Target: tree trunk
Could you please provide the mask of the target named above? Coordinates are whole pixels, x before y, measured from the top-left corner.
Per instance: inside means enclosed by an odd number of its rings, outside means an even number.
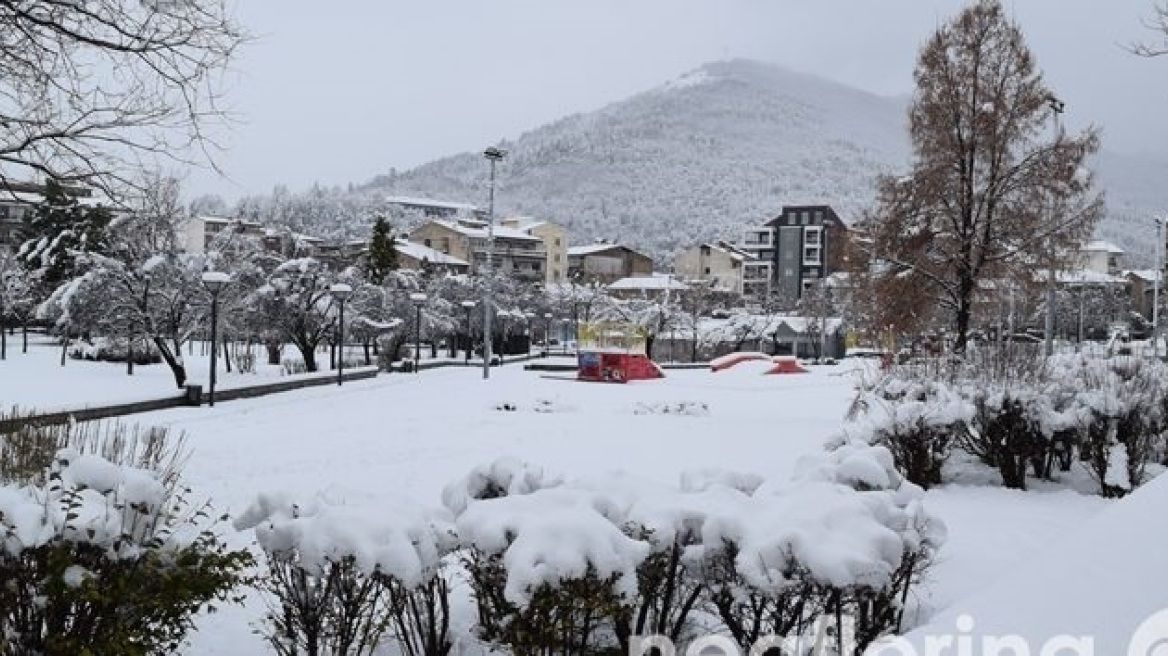
[[[370,341],[367,339],[363,341],[363,349],[364,361],[366,366],[370,366],[372,363],[371,358],[371,354]]]
[[[337,344],[334,342],[330,342],[329,346],[330,366],[330,370],[337,370]]]
[[[265,347],[267,352],[267,361],[269,365],[280,365],[283,344],[278,342],[270,341],[265,343]]]
[[[653,334],[648,334],[645,341],[646,345],[646,355],[650,358],[648,359],[653,359],[654,348],[656,340],[656,336]]]
[[[161,356],[171,370],[177,388],[183,388],[187,380],[187,374],[184,363],[174,354],[164,339],[158,336],[155,336],[151,339],[159,351]]]
[[[223,352],[222,354],[227,374],[232,372],[230,344],[226,339],[223,343]]]
[[[296,344],[297,348],[301,352],[305,366],[306,372],[312,373],[317,371],[316,354],[316,350],[315,345],[311,346]]]
[[[27,355],[28,349],[28,322],[27,317],[22,323],[22,353]]]
[[[7,333],[4,329],[4,324],[2,320],[0,320],[0,360],[6,359],[7,340],[6,337]]]

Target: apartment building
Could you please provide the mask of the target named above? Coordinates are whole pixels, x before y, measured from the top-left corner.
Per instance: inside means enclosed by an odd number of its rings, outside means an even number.
[[[485,269],[488,250],[488,231],[486,222],[474,219],[443,220],[437,219],[425,222],[409,234],[409,240],[458,259],[469,262],[471,274],[479,274]],[[547,278],[548,251],[542,238],[515,228],[499,225],[494,228],[493,267],[500,273],[531,282],[544,282]]]
[[[726,242],[700,244],[684,251],[675,259],[674,272],[684,280],[711,283],[714,287],[742,296],[744,289],[746,264],[757,260],[756,256]]]
[[[565,228],[550,222],[527,217],[512,217],[501,220],[500,225],[506,228],[513,229],[538,238],[542,241],[546,253],[545,282],[549,284],[561,283],[568,279],[569,259],[568,234]]]
[[[827,205],[783,206],[780,215],[763,226],[771,231],[770,248],[763,248],[758,244],[759,252],[771,255],[771,292],[792,299],[800,298],[804,291],[820,280],[841,269],[847,242],[847,227],[831,207]]]

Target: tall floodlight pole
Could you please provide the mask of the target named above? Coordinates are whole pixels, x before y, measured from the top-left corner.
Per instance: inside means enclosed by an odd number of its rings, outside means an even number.
[[[487,148],[482,155],[490,162],[487,247],[485,275],[483,310],[484,343],[483,378],[489,380],[492,345],[492,326],[491,322],[493,307],[492,291],[494,236],[494,205],[496,170],[496,164],[504,158],[506,154],[503,150],[492,146]]]
[[[1156,233],[1156,246],[1155,269],[1153,279],[1153,293],[1152,326],[1151,342],[1153,351],[1153,357],[1158,357],[1158,344],[1159,332],[1158,328],[1159,306],[1158,300],[1160,284],[1160,278],[1164,267],[1162,258],[1164,247],[1164,238],[1163,233],[1164,221],[1163,217],[1155,217]]]
[[[1053,340],[1055,313],[1054,303],[1055,297],[1055,276],[1053,247],[1048,254],[1048,266],[1046,292],[1046,311],[1044,331],[1044,341],[1045,353],[1048,357],[1053,354]],[[1055,133],[1055,145],[1057,146],[1061,140],[1062,131],[1060,121],[1061,115],[1065,110],[1065,103],[1053,95],[1050,95],[1047,100],[1054,120]],[[1050,208],[1052,221],[1057,220],[1053,215],[1057,210],[1055,199],[1051,198]]]

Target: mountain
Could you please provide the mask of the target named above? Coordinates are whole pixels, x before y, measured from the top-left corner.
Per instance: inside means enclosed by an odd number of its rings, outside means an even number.
[[[783,204],[830,203],[846,218],[854,216],[872,199],[874,174],[903,167],[908,158],[904,101],[877,96],[816,77],[795,73],[772,65],[740,60],[706,65],[668,84],[590,113],[570,116],[501,144],[509,153],[499,169],[496,193],[497,213],[533,215],[567,225],[576,244],[604,237],[621,240],[660,255],[705,239],[737,239],[743,228],[774,218]],[[378,177],[361,188],[366,192],[466,201],[486,206],[487,164],[479,154],[464,154],[435,161],[406,172]]]
[[[510,153],[497,170],[496,205],[498,215],[526,214],[566,225],[575,245],[608,237],[640,248],[660,258],[697,242],[721,238],[736,240],[743,229],[775,217],[783,204],[832,204],[846,221],[854,220],[873,200],[875,175],[906,169],[910,156],[907,128],[907,98],[881,97],[824,79],[753,61],[737,60],[708,64],[664,85],[593,112],[572,115],[500,144]],[[303,200],[312,207],[290,214],[315,217],[304,227],[326,235],[362,230],[361,219],[387,195],[425,197],[487,206],[488,165],[479,153],[468,153],[441,159],[404,172],[392,172],[345,191],[306,193]],[[1144,266],[1152,261],[1153,212],[1168,206],[1168,162],[1104,151],[1097,162],[1098,179],[1108,198],[1109,214],[1097,233],[1129,250],[1129,264]],[[330,222],[326,204],[345,203]]]

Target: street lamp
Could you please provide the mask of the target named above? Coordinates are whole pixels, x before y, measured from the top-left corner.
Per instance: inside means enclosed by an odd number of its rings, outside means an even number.
[[[1046,289],[1046,311],[1044,331],[1044,353],[1048,356],[1053,355],[1053,339],[1055,314],[1054,309],[1055,285],[1054,256],[1053,251],[1048,253],[1048,267]],[[1054,118],[1055,136],[1055,145],[1058,145],[1062,132],[1060,121],[1061,115],[1065,110],[1065,103],[1051,93],[1046,100]],[[1051,210],[1052,215],[1056,210],[1052,197]]]
[[[483,378],[488,380],[490,373],[491,347],[492,328],[491,323],[491,314],[493,309],[492,292],[493,259],[494,241],[494,207],[496,164],[506,156],[506,152],[493,146],[487,148],[483,154],[490,164],[488,223],[488,237],[483,305],[484,309],[484,345]]]
[[[477,302],[470,300],[465,300],[460,302],[466,313],[466,334],[465,363],[469,366],[471,352],[473,345],[473,341],[471,337],[471,313]]]
[[[214,407],[216,377],[217,355],[217,327],[218,295],[230,282],[230,277],[227,273],[221,272],[208,271],[203,273],[201,279],[204,286],[212,296],[211,319],[211,354],[209,378],[209,407]]]
[[[330,287],[330,294],[339,303],[339,317],[338,344],[339,348],[337,382],[338,386],[342,385],[343,381],[345,346],[345,339],[344,330],[345,326],[344,313],[345,302],[352,294],[352,287],[347,284],[340,283],[334,284]]]
[[[410,299],[416,308],[415,327],[414,371],[416,374],[419,368],[420,354],[421,314],[421,310],[427,299],[427,295],[423,293],[410,293]]]

